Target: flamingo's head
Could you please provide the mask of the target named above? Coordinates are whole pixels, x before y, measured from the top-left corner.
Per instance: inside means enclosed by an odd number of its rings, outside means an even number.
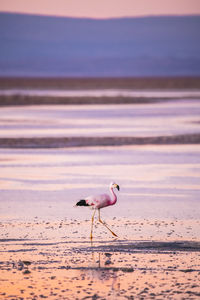
[[[120,188],[119,185],[113,182],[110,183],[110,188],[117,188],[119,192]]]

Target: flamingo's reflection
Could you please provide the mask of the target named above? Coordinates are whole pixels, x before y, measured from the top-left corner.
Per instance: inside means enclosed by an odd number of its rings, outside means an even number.
[[[92,258],[89,264],[89,275],[91,280],[95,280],[97,281],[99,280],[110,286],[110,291],[113,295],[115,291],[116,292],[120,290],[120,280],[116,271],[114,267],[114,263],[112,261],[112,253],[108,252],[103,252],[92,251]]]

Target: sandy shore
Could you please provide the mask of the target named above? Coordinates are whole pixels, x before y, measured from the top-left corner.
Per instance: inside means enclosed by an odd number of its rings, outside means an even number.
[[[10,232],[14,229],[21,232],[22,238],[11,238],[7,237],[0,240],[1,257],[0,268],[1,272],[0,289],[0,299],[40,299],[44,298],[55,299],[130,299],[198,299],[200,295],[199,290],[199,281],[200,267],[199,263],[200,251],[200,243],[196,241],[172,241],[168,236],[168,241],[114,240],[110,237],[102,239],[105,234],[101,232],[101,237],[96,237],[92,243],[84,236],[83,231],[90,225],[85,222],[81,226],[74,220],[70,222],[62,221],[58,223],[36,221],[26,223],[16,222],[14,226],[10,223],[1,224],[1,229],[5,234]],[[133,224],[138,231],[141,223],[145,226],[148,220],[141,222],[129,222],[129,231]],[[74,238],[67,236],[60,239],[54,239],[60,236],[60,231],[68,235],[72,229]],[[34,239],[25,237],[33,230],[35,232]],[[54,238],[45,237],[50,230],[54,232]],[[155,226],[159,226],[162,231],[162,222],[156,221]],[[166,222],[165,227],[170,227],[170,223]],[[176,230],[176,221],[173,228]],[[80,239],[80,230],[83,234]],[[37,234],[40,238],[36,238]]]

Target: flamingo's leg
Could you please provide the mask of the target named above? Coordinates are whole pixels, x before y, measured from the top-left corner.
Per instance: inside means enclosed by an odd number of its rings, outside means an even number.
[[[92,241],[93,235],[92,237],[93,229],[94,218],[96,211],[96,210],[95,208],[93,215],[92,214],[91,225],[91,231],[90,238]]]
[[[99,215],[99,222],[103,225],[111,232],[113,236],[118,237],[105,223],[101,220],[100,215],[100,209],[98,209]]]

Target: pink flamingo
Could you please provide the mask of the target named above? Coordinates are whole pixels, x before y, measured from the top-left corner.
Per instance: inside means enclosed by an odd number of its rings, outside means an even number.
[[[111,197],[107,194],[105,194],[93,195],[85,198],[76,203],[76,206],[88,206],[93,209],[94,209],[94,212],[92,216],[91,223],[91,230],[90,239],[94,238],[93,237],[93,227],[94,217],[97,209],[98,209],[99,217],[99,222],[103,225],[116,237],[118,236],[101,220],[100,215],[100,209],[109,206],[114,205],[117,201],[117,197],[113,190],[115,188],[117,188],[119,192],[119,185],[113,182],[111,182],[109,188],[112,195],[112,197]]]

